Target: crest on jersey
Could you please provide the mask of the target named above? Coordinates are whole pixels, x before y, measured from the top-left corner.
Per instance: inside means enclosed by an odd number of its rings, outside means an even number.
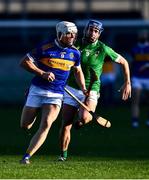
[[[72,60],[74,57],[74,53],[70,53],[70,55],[69,55]]]
[[[86,56],[88,57],[90,55],[90,51],[88,50],[86,50]]]

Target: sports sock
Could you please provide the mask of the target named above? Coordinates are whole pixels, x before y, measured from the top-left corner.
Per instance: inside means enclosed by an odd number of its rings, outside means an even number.
[[[23,160],[26,159],[30,159],[30,157],[31,157],[29,153],[27,153],[23,156]]]
[[[62,150],[61,155],[62,157],[67,158],[67,154],[68,156],[67,151],[67,150],[63,151]]]

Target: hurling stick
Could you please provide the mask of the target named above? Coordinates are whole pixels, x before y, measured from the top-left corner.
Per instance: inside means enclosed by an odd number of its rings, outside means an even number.
[[[90,108],[83,103],[74,95],[65,87],[64,90],[73,98],[85,109],[89,112],[96,121],[102,126],[107,128],[111,127],[111,125],[110,121],[109,121],[102,117],[98,116],[93,112],[90,110]]]

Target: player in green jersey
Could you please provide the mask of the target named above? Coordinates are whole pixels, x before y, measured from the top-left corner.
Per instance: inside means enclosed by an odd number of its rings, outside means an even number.
[[[100,78],[105,60],[107,56],[113,61],[121,65],[123,69],[124,75],[124,83],[121,88],[122,94],[122,99],[127,100],[131,95],[131,90],[130,75],[129,66],[125,58],[124,58],[119,54],[109,47],[100,41],[99,40],[100,35],[103,30],[102,23],[96,20],[90,20],[86,26],[84,30],[84,36],[81,41],[76,43],[76,47],[81,51],[81,64],[85,79],[86,87],[90,89],[87,98],[83,94],[77,85],[73,76],[70,76],[68,83],[67,89],[68,89],[77,97],[89,107],[91,111],[95,112],[96,107],[100,92]],[[67,157],[67,150],[70,142],[72,125],[76,114],[78,113],[79,119],[75,125],[76,128],[78,128],[92,120],[92,116],[90,115],[88,111],[79,106],[79,104],[71,97],[66,93],[64,97],[64,101],[62,111],[62,123],[60,131],[60,142],[61,154],[59,160],[61,161],[65,161]],[[90,68],[98,78],[92,83],[92,77]],[[92,87],[89,86],[92,84]]]

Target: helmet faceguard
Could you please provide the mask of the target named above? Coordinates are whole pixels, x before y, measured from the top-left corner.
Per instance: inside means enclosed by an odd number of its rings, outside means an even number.
[[[89,27],[93,27],[99,30],[99,33],[101,33],[104,29],[101,22],[96,20],[90,20],[87,24],[84,30],[84,37],[87,37],[87,32],[89,28]]]
[[[76,25],[74,23],[66,21],[61,21],[63,22],[59,22],[56,26],[56,30],[58,39],[60,39],[62,35],[66,35],[68,33],[73,33],[77,34],[78,31]]]

